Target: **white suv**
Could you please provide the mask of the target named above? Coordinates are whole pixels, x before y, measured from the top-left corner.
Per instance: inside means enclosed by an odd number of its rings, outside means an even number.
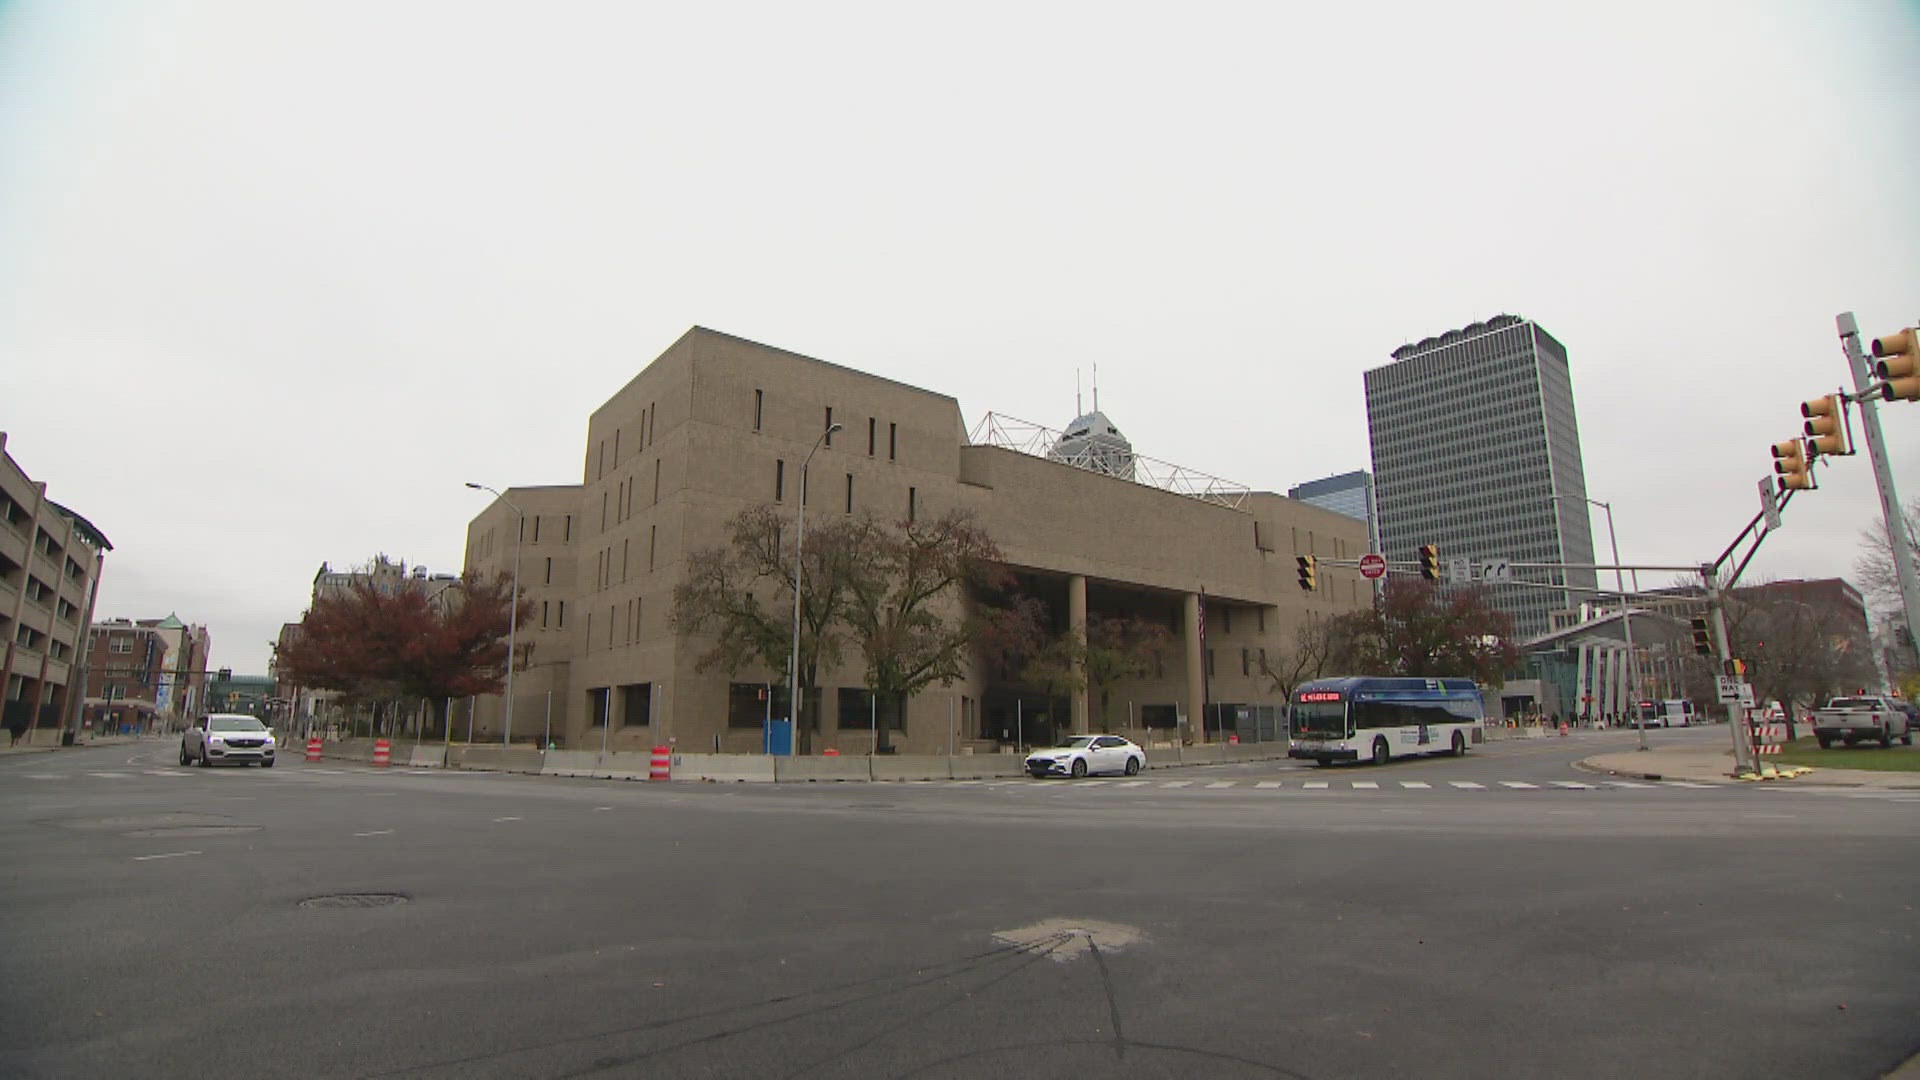
[[[253,716],[242,714],[213,714],[199,718],[184,734],[181,742],[179,763],[184,766],[197,763],[208,768],[218,762],[258,763],[263,767],[272,767],[275,760],[276,741],[268,728]]]

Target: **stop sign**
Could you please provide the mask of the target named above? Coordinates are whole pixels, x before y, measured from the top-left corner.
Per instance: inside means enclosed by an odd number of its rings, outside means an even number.
[[[1379,553],[1368,553],[1359,560],[1359,568],[1362,575],[1369,580],[1377,579],[1385,575],[1387,568],[1386,560]]]

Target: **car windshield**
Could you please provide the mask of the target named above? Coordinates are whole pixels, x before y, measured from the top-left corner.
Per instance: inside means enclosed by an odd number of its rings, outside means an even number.
[[[1873,708],[1881,707],[1878,699],[1853,697],[1837,698],[1831,700],[1828,707],[1834,709]]]
[[[260,732],[266,730],[265,726],[257,719],[250,717],[214,717],[209,720],[209,730],[219,732]]]
[[[1307,735],[1344,737],[1346,724],[1346,706],[1344,702],[1308,703],[1296,702],[1293,707],[1292,714],[1293,731],[1297,735]]]
[[[1072,736],[1057,745],[1061,748],[1081,748],[1090,747],[1094,741],[1094,736]]]

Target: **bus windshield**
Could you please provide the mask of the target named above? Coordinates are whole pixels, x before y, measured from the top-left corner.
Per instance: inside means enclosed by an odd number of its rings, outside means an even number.
[[[1317,735],[1341,738],[1346,735],[1346,703],[1342,701],[1331,702],[1295,703],[1292,709],[1292,728],[1296,735]]]

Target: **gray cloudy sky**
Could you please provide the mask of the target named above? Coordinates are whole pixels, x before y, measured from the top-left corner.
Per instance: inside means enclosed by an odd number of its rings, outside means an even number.
[[[1851,308],[1871,336],[1920,319],[1920,12],[1911,2],[1505,4],[573,3],[0,0],[0,425],[18,462],[113,539],[99,616],[179,615],[211,625],[216,663],[263,674],[273,633],[301,614],[315,569],[387,552],[441,570],[459,566],[466,523],[486,498],[461,487],[577,481],[588,412],[694,323],[956,395],[970,424],[989,409],[1057,426],[1072,416],[1075,371],[1099,363],[1103,406],[1145,453],[1268,490],[1369,464],[1361,374],[1403,343],[1505,311],[1538,319],[1569,347],[1591,495],[1613,502],[1626,561],[1692,564],[1715,555],[1754,511],[1768,444],[1795,431],[1797,402],[1846,380],[1831,320]],[[1828,468],[1748,574],[1845,576],[1878,506],[1865,456]],[[1905,494],[1920,494],[1920,404],[1881,411]]]

